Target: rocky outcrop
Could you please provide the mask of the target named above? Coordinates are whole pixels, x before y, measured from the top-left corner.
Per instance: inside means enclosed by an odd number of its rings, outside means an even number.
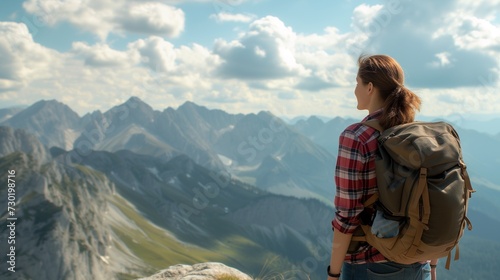
[[[112,195],[114,186],[103,174],[83,166],[70,166],[52,162],[37,166],[31,156],[21,152],[16,152],[0,159],[0,166],[9,167],[14,174],[15,190],[16,203],[12,214],[19,218],[15,224],[15,246],[15,264],[10,264],[15,267],[15,279],[113,279],[115,273],[109,265],[109,249],[112,244],[112,230],[105,220],[108,209],[107,199]],[[0,220],[0,236],[9,236],[9,229],[6,225],[11,223],[3,216]],[[3,184],[0,188],[0,205],[7,205],[8,193],[7,184]],[[13,279],[9,271],[3,269],[0,273],[0,279]],[[0,251],[7,252],[7,242],[0,242]],[[6,173],[0,175],[1,182],[7,182]]]
[[[252,280],[252,278],[236,269],[227,266],[221,263],[213,262],[206,263],[203,263],[191,265],[185,265],[183,264],[172,266],[149,277],[139,279],[141,280],[223,280],[239,279],[244,280]]]
[[[4,126],[0,126],[0,158],[14,152],[22,152],[31,156],[37,163],[37,165],[49,161],[51,157],[50,156],[47,150],[38,140],[35,136],[21,129],[14,129],[10,127]]]

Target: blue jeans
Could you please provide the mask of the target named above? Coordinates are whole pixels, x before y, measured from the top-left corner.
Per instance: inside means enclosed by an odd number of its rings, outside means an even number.
[[[429,263],[424,264],[418,263],[408,265],[391,262],[384,262],[382,263],[376,263],[356,264],[344,263],[343,266],[341,276],[341,280],[376,280],[380,279],[387,280],[431,280],[431,271]]]

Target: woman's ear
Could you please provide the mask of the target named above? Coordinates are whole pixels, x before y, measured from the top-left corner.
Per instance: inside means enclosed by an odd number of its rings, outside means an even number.
[[[368,85],[368,93],[369,95],[373,93],[374,89],[374,87],[372,82],[369,82]]]

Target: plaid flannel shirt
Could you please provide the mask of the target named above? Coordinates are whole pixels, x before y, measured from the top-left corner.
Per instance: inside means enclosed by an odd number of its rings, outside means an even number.
[[[334,202],[336,210],[335,217],[332,222],[332,227],[337,230],[343,233],[353,233],[360,223],[359,214],[364,210],[363,202],[377,191],[377,183],[375,169],[375,154],[378,148],[378,143],[377,138],[380,133],[376,130],[360,123],[356,123],[346,128],[339,137],[339,149],[335,173],[336,194]],[[377,262],[386,261],[385,257],[374,248],[370,246],[366,246],[366,248],[359,253],[351,255],[346,255],[345,262],[356,263]],[[379,118],[381,114],[381,109],[369,115],[363,119],[363,122],[372,119]]]

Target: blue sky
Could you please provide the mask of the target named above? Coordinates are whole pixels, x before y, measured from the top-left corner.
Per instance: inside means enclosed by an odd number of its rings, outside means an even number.
[[[464,0],[424,1],[400,0],[369,1],[341,0],[334,1],[276,0],[174,0],[152,1],[130,0],[31,0],[19,1],[7,0],[0,5],[0,107],[31,104],[41,99],[56,99],[68,105],[81,115],[96,110],[106,110],[125,101],[132,96],[137,96],[157,110],[178,106],[188,100],[212,108],[218,108],[234,113],[246,113],[267,110],[281,116],[315,115],[332,116],[362,116],[367,113],[357,111],[353,92],[356,72],[356,58],[361,54],[385,53],[396,58],[405,70],[407,86],[421,96],[423,102],[422,115],[443,116],[451,114],[498,116],[500,111],[500,23],[499,18],[500,0],[468,1]]]

